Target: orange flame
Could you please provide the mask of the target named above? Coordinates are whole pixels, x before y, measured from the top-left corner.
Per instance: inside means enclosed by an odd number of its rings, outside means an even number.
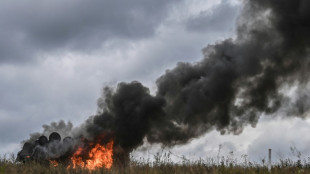
[[[49,160],[50,164],[55,167],[59,166],[58,165],[58,162],[55,160]]]
[[[72,164],[72,168],[77,168],[75,167],[79,166],[83,168],[84,168],[85,164],[80,155],[82,154],[83,150],[83,148],[81,147],[79,147],[76,152],[75,152],[71,158]],[[70,165],[67,167],[70,168]]]
[[[83,148],[81,147],[78,148],[71,158],[72,166],[73,169],[77,167],[84,168],[90,170],[95,170],[95,169],[104,167],[109,170],[112,166],[113,162],[113,145],[114,143],[112,139],[106,146],[98,144],[97,144],[91,149],[87,155],[87,159],[85,162],[82,157],[83,153]],[[71,168],[71,164],[66,168]]]

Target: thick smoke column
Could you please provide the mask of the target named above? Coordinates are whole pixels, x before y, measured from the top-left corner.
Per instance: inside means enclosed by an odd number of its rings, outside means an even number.
[[[144,139],[151,143],[161,143],[167,146],[171,146],[188,142],[192,139],[214,129],[226,133],[240,134],[244,126],[249,124],[255,126],[261,114],[270,114],[274,113],[284,106],[294,107],[287,113],[302,116],[309,108],[309,95],[299,95],[295,103],[294,103],[279,91],[286,86],[296,86],[301,89],[308,84],[310,65],[309,59],[310,33],[310,1],[306,0],[246,0],[237,25],[237,34],[235,39],[228,39],[214,45],[210,45],[203,49],[204,58],[200,62],[192,63],[180,63],[173,69],[168,71],[157,80],[158,91],[155,96],[151,95],[149,89],[145,87],[139,82],[121,83],[115,88],[105,87],[103,97],[98,100],[99,113],[91,117],[79,129],[75,134],[81,134],[91,139],[103,134],[109,134],[114,137],[115,145],[127,154],[143,143]]]
[[[294,85],[300,86],[307,84],[309,78],[307,74],[309,70],[310,16],[310,2],[306,0],[249,0],[244,2],[244,8],[238,22],[236,39],[229,39],[203,49],[204,59],[196,63],[179,63],[176,68],[169,70],[157,80],[158,92],[154,97],[150,95],[148,89],[138,82],[120,83],[115,91],[110,88],[106,88],[103,96],[99,103],[102,113],[95,116],[88,121],[87,130],[91,136],[108,130],[114,132],[115,138],[119,145],[129,151],[142,144],[144,136],[150,143],[162,143],[169,146],[180,143],[186,143],[191,139],[213,129],[217,129],[223,133],[228,132],[239,134],[245,125],[250,124],[255,127],[259,115],[275,113],[288,99],[279,91],[284,85]]]

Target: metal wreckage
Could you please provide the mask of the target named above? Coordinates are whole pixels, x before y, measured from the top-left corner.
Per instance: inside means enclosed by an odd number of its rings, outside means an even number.
[[[24,143],[22,150],[18,152],[16,160],[17,161],[25,163],[31,161],[36,161],[42,163],[49,163],[51,159],[52,160],[57,158],[58,161],[66,162],[65,161],[71,153],[72,151],[73,140],[70,136],[66,137],[61,141],[61,135],[56,132],[54,132],[50,134],[48,138],[47,137],[43,135],[33,142],[34,143],[28,142]],[[59,152],[59,149],[61,149],[61,152]]]

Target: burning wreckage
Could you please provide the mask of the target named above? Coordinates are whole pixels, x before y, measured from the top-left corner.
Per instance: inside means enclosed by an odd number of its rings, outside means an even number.
[[[49,135],[49,138],[43,135],[39,137],[34,143],[26,142],[23,146],[22,150],[17,154],[17,159],[15,160],[25,163],[30,161],[34,161],[38,162],[42,164],[49,164],[56,167],[60,164],[65,165],[68,169],[77,167],[84,168],[91,170],[104,167],[108,169],[112,167],[113,161],[113,141],[107,136],[99,138],[100,142],[93,142],[89,141],[84,138],[80,137],[79,140],[74,139],[68,136],[61,141],[61,136],[56,132],[54,132]]]

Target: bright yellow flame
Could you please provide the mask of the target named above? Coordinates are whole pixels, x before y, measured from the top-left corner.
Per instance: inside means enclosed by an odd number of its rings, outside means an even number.
[[[72,166],[72,168],[77,168],[75,167],[79,166],[83,168],[84,168],[85,164],[80,155],[82,154],[83,150],[83,148],[81,147],[79,147],[76,152],[75,152],[71,158]],[[71,167],[70,165],[66,168],[70,168]]]
[[[109,169],[112,167],[113,161],[113,141],[112,141],[105,146],[107,147],[101,146],[103,145],[97,144],[89,153],[89,155],[90,159],[86,161],[86,168],[90,169],[88,170],[93,170],[97,168],[105,167],[105,168]]]
[[[85,162],[81,156],[83,152],[83,148],[82,147],[78,148],[71,158],[72,166],[72,168],[74,168],[78,167],[87,169],[92,170],[96,170],[94,169],[105,167],[106,169],[110,169],[112,167],[113,161],[113,145],[114,143],[112,139],[106,146],[98,144],[97,144],[89,151],[87,159]],[[67,168],[71,168],[70,164]]]

